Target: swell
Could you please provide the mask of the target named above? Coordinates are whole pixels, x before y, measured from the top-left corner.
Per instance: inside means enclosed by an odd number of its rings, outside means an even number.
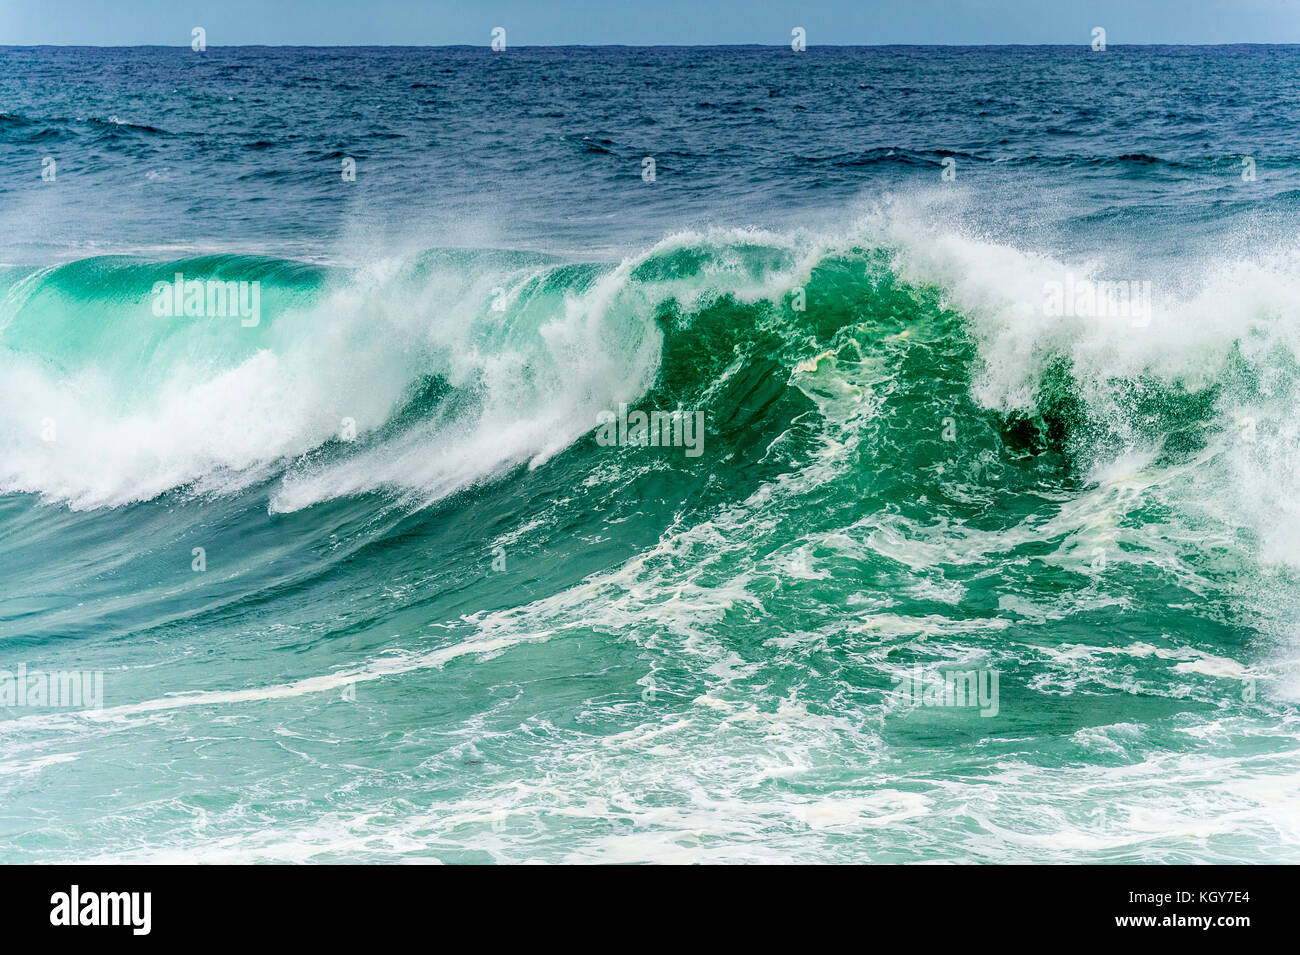
[[[684,234],[615,266],[567,263],[531,253],[435,251],[361,270],[341,270],[252,256],[224,255],[157,264],[106,256],[30,273],[11,268],[0,290],[1,488],[80,508],[118,506],[177,491],[220,493],[279,478],[271,509],[292,510],[338,496],[384,490],[435,500],[519,466],[537,466],[593,430],[599,413],[624,403],[709,409],[712,431],[746,420],[744,405],[709,407],[716,391],[747,376],[781,391],[795,368],[864,314],[891,314],[904,323],[922,321],[922,297],[951,303],[959,314],[953,333],[977,343],[967,374],[977,403],[1003,415],[1012,433],[1033,433],[1085,469],[1141,443],[1190,454],[1225,427],[1225,406],[1262,400],[1260,377],[1292,374],[1284,359],[1296,331],[1287,260],[1221,264],[1192,295],[1168,301],[1150,328],[1107,319],[1044,316],[1041,288],[1069,270],[1060,262],[950,235],[908,235],[895,224],[870,243],[757,233]],[[256,328],[231,317],[158,317],[150,308],[155,286],[178,278],[259,284],[261,312]],[[1245,277],[1255,286],[1232,303],[1230,285]],[[41,424],[52,424],[58,440],[43,440]]]
[[[33,273],[11,270],[0,304],[0,488],[80,511],[149,501],[252,495],[276,515],[373,494],[403,515],[456,496],[458,503],[503,479],[527,499],[525,478],[561,454],[560,473],[631,469],[629,456],[593,448],[598,415],[621,408],[704,411],[706,443],[699,459],[660,452],[652,467],[684,497],[718,467],[762,481],[781,458],[826,440],[827,409],[881,397],[851,379],[865,366],[878,368],[880,389],[898,372],[926,384],[930,412],[909,444],[889,445],[905,467],[927,468],[914,458],[952,424],[993,430],[992,456],[1025,461],[1015,471],[1062,488],[1104,487],[1118,474],[1145,475],[1134,507],[1181,514],[1229,540],[1224,567],[1261,554],[1276,568],[1300,563],[1289,542],[1298,442],[1286,421],[1294,402],[1300,321],[1293,254],[1207,264],[1199,285],[1159,297],[1146,326],[1108,316],[1045,316],[1042,289],[1071,269],[1065,263],[953,234],[933,234],[893,218],[841,239],[751,232],[681,234],[616,265],[567,262],[536,254],[446,249],[350,271],[242,255],[159,263],[100,257]],[[260,283],[262,319],[253,329],[226,318],[157,318],[150,309],[151,289],[176,276]],[[906,493],[935,498],[937,488],[907,487],[881,507],[907,507]],[[863,468],[889,468],[874,456]]]

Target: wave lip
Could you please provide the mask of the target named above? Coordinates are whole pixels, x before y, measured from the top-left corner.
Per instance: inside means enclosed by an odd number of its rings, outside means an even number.
[[[545,460],[591,428],[600,409],[636,399],[653,381],[660,338],[649,301],[630,278],[633,262],[611,269],[562,265],[537,255],[449,252],[330,274],[291,263],[232,257],[152,265],[128,260],[90,260],[22,276],[10,284],[0,305],[0,488],[87,510],[144,501],[173,490],[234,491],[279,474],[272,508],[292,510],[333,496],[391,487],[442,495],[515,463]],[[149,290],[173,277],[260,283],[267,320],[251,322],[225,317],[158,316],[150,306]],[[439,396],[420,407],[420,396]]]

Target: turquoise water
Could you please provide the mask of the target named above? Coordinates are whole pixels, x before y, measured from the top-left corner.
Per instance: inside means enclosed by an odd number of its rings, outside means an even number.
[[[1078,51],[832,51],[798,60],[777,51],[527,51],[509,66],[473,51],[226,51],[184,75],[177,51],[3,50],[0,161],[33,181],[0,189],[5,265],[0,278],[0,671],[102,673],[102,706],[0,705],[0,857],[6,861],[646,861],[1107,862],[1296,861],[1300,836],[1295,650],[1300,275],[1294,239],[1297,134],[1261,119],[1295,96],[1270,73],[1300,53],[1264,50],[1118,51],[1105,68]],[[176,277],[258,284],[258,318],[157,315],[158,289]],[[602,442],[597,425],[622,409],[704,414],[700,449]],[[1147,312],[1049,314],[1045,290],[1088,279],[1150,283]],[[909,692],[955,671],[985,690],[975,706]],[[337,158],[368,138],[354,193],[343,192]],[[507,103],[488,116],[473,91],[496,83]],[[496,128],[501,110],[523,116],[511,139]],[[38,178],[46,151],[60,161],[54,183]],[[659,156],[657,182],[640,178],[647,153]],[[342,109],[364,94],[389,109]],[[1240,178],[1248,150],[1260,176]]]

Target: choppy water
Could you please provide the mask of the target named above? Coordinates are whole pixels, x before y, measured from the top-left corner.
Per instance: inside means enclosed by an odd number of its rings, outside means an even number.
[[[961,49],[215,49],[0,49],[0,672],[101,672],[102,708],[0,705],[0,860],[271,861],[1296,861],[1300,856],[1299,672],[1300,552],[1300,125],[1300,48]],[[258,284],[257,320],[157,315],[158,285],[183,278]],[[600,441],[601,412],[704,412],[700,453]],[[951,670],[998,682],[993,706],[933,706],[901,689]],[[1134,283],[1133,310],[1051,309],[1046,291],[1092,280]]]

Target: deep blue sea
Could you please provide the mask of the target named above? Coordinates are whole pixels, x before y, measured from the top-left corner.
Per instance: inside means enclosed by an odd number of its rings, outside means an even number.
[[[1300,862],[1300,46],[812,48],[0,48],[0,861],[617,862]]]

